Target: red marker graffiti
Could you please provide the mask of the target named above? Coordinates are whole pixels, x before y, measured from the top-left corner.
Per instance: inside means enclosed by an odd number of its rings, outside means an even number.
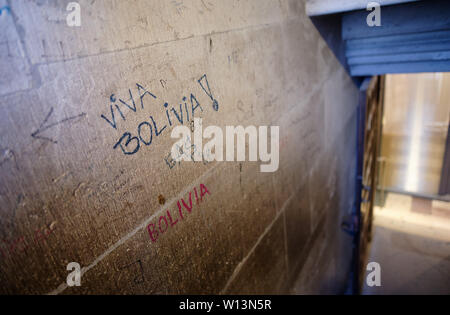
[[[191,213],[195,205],[199,205],[207,194],[210,195],[210,193],[207,188],[204,184],[200,184],[198,192],[196,187],[194,187],[194,190],[190,192],[187,198],[183,198],[177,201],[177,205],[178,211],[173,211],[167,210],[165,214],[161,215],[154,223],[150,223],[147,227],[147,231],[152,242],[156,242],[159,236],[163,234],[169,230],[169,228],[173,228],[176,224],[184,219],[186,215]]]

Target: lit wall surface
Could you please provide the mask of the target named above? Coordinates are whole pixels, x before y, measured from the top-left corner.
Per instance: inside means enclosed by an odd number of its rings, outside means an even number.
[[[410,74],[386,75],[384,115],[383,120],[382,150],[381,154],[385,161],[382,167],[382,175],[379,182],[385,187],[397,189],[402,191],[438,195],[440,181],[448,127],[450,108],[450,73],[422,73],[420,74]]]

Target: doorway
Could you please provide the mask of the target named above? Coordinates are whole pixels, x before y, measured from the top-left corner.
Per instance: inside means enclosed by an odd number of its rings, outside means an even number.
[[[368,262],[376,262],[381,268],[381,286],[368,286],[367,281],[362,281],[362,294],[450,294],[450,202],[448,189],[449,148],[450,82],[450,73],[420,73],[418,74],[393,74],[385,75],[381,93],[383,97],[379,109],[382,113],[377,173],[377,185],[375,203],[373,210],[373,221],[367,242],[362,245],[367,256],[362,256],[362,273]],[[362,220],[361,238],[364,234],[365,224]],[[365,143],[366,148],[371,144]]]

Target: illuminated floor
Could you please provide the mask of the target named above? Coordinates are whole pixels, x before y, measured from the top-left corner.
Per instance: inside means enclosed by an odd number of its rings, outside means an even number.
[[[381,287],[369,287],[365,284],[362,294],[450,294],[450,203],[434,201],[395,194],[388,194],[384,208],[375,207],[375,213],[373,238],[370,249],[369,262],[378,262],[381,267]]]

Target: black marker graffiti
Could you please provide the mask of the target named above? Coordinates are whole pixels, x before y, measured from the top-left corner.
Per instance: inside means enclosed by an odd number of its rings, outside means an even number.
[[[0,166],[1,166],[7,162],[10,161],[14,163],[16,169],[20,171],[19,166],[17,162],[16,155],[16,153],[12,150],[8,148],[4,149],[0,149],[0,154],[1,152],[0,159]]]
[[[213,102],[212,106],[215,111],[218,111],[219,107],[218,101],[213,97],[209,84],[206,74],[205,73],[198,81],[198,82],[206,94],[210,97]],[[206,89],[202,81],[204,80],[206,84]]]
[[[134,283],[136,284],[140,284],[145,282],[144,271],[142,262],[140,259],[132,263],[119,268],[119,270],[123,270],[128,269],[132,266],[136,264],[138,264],[139,269],[139,273],[134,279]]]
[[[175,124],[192,124],[196,112],[203,112],[203,108],[194,93],[189,93],[188,96],[182,96],[180,101],[176,105],[170,106],[168,102],[160,101],[157,96],[147,90],[137,82],[138,96],[137,101],[140,99],[141,107],[140,111],[144,109],[144,104],[143,100],[145,95],[150,96],[152,101],[159,101],[165,112],[165,117],[160,121],[155,121],[155,116],[147,116],[146,119],[140,122],[135,132],[125,131],[119,138],[117,142],[113,145],[113,149],[119,149],[124,155],[135,155],[141,148],[150,146],[155,139],[168,130]],[[100,117],[111,127],[115,130],[118,130],[117,121],[117,114],[125,121],[129,112],[137,113],[136,103],[131,89],[129,89],[129,99],[125,101],[117,98],[113,93],[110,97],[110,115],[101,114]],[[198,81],[202,89],[213,102],[212,108],[217,112],[219,107],[217,100],[213,97],[206,74],[204,74]],[[160,82],[165,89],[166,80],[161,80]]]
[[[40,125],[38,129],[31,134],[32,137],[36,139],[46,140],[55,144],[57,143],[57,141],[47,137],[40,135],[43,132],[51,128],[68,121],[83,117],[87,114],[86,113],[82,113],[78,115],[65,118],[57,122],[46,125],[45,125],[52,114],[53,112],[53,107],[52,107],[44,120]]]

